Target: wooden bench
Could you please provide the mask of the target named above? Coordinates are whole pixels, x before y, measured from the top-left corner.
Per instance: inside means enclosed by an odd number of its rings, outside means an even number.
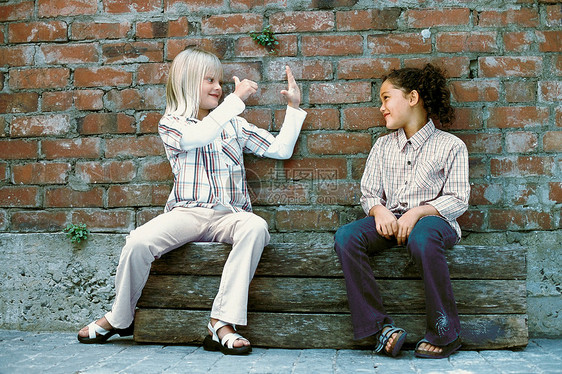
[[[354,342],[343,276],[333,247],[277,244],[266,247],[250,288],[248,326],[238,328],[255,346],[289,348],[372,348],[372,338]],[[461,321],[464,349],[488,349],[525,346],[528,341],[526,305],[526,249],[518,246],[495,247],[458,245],[446,252]],[[218,289],[220,275],[231,245],[215,243],[191,243],[172,251],[153,263],[150,276],[139,303],[135,321],[134,341],[146,343],[183,344],[200,344],[207,333],[206,326],[212,301]],[[371,264],[382,291],[387,312],[394,318],[396,324],[408,331],[407,344],[413,344],[423,337],[425,326],[425,308],[423,286],[418,273],[404,248],[397,247],[375,256]]]

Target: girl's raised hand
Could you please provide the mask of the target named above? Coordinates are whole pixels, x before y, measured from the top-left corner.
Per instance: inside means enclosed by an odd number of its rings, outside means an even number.
[[[256,92],[258,87],[257,83],[247,79],[240,81],[238,77],[234,75],[233,79],[235,83],[235,89],[234,93],[244,102],[248,97]]]
[[[288,86],[287,90],[282,90],[281,93],[287,99],[288,105],[294,108],[298,108],[300,104],[301,98],[301,93],[299,88],[295,80],[291,70],[288,65],[286,67],[286,72],[287,76]]]

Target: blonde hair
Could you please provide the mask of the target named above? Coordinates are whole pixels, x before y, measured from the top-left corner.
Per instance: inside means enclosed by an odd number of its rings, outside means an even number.
[[[214,78],[222,80],[223,70],[220,60],[213,54],[197,47],[191,47],[177,54],[172,63],[170,69],[166,87],[166,104],[165,115],[170,114],[179,116],[196,117],[199,111],[200,97],[200,91],[202,84],[204,78],[209,75]]]

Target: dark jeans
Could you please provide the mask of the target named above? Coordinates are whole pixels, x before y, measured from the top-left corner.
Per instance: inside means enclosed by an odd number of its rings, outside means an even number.
[[[425,337],[431,344],[443,346],[455,340],[460,332],[460,324],[444,250],[453,246],[457,240],[457,234],[447,222],[438,216],[427,216],[420,219],[413,228],[407,241],[406,247],[420,270],[424,284],[426,301],[426,332]],[[335,234],[335,249],[339,258],[345,277],[349,307],[351,312],[355,339],[361,339],[375,334],[381,330],[384,324],[392,323],[392,319],[385,312],[379,288],[369,263],[368,258],[378,252],[396,245],[396,239],[388,240],[378,234],[375,225],[374,217],[367,217],[341,227]]]

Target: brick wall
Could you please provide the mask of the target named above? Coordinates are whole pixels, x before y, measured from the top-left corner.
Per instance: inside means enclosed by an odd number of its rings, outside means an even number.
[[[260,0],[72,0],[0,1],[0,232],[59,232],[68,222],[86,223],[93,232],[126,232],[161,213],[171,185],[171,174],[156,127],[165,104],[165,81],[170,61],[186,46],[196,44],[215,52],[224,62],[226,73],[259,81],[260,91],[249,100],[244,116],[257,125],[277,132],[283,117],[283,100],[278,91],[285,85],[283,67],[286,63],[292,67],[303,93],[303,106],[309,113],[292,159],[283,162],[247,156],[246,163],[256,211],[268,221],[272,232],[329,232],[363,214],[358,205],[360,179],[368,152],[378,135],[386,132],[377,106],[381,76],[393,68],[435,63],[448,69],[458,120],[448,129],[466,142],[470,153],[472,192],[470,209],[460,220],[465,232],[556,230],[561,228],[562,182],[561,162],[562,142],[562,4],[556,0],[464,1]],[[269,54],[249,37],[249,32],[260,30],[270,24],[280,42],[277,53]]]

